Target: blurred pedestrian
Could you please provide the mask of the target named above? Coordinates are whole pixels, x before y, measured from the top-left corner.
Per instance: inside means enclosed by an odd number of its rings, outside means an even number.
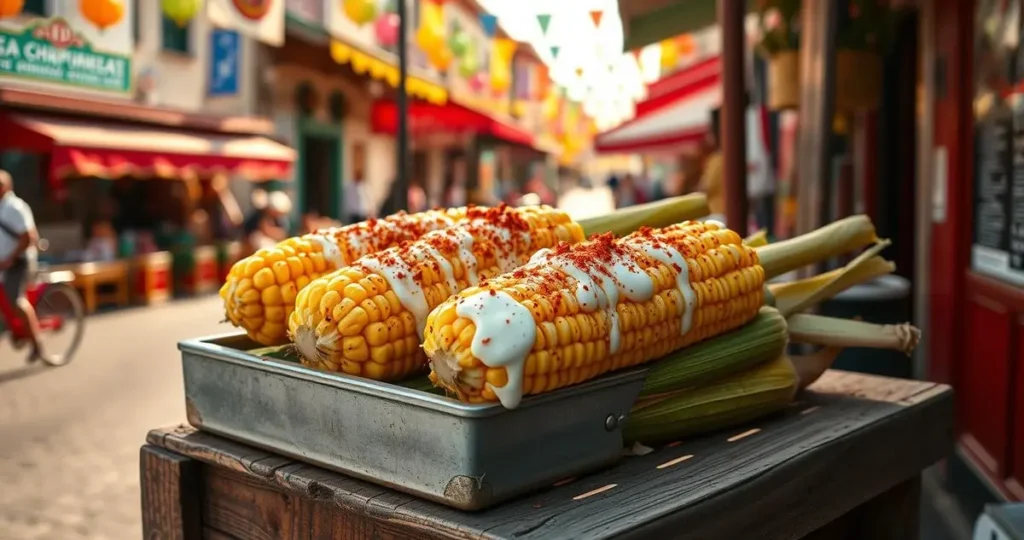
[[[291,210],[291,203],[286,194],[277,191],[271,194],[256,192],[253,198],[254,208],[243,224],[243,242],[247,253],[252,253],[262,248],[271,247],[287,237],[288,225],[285,217]]]
[[[13,179],[7,171],[0,169],[0,282],[7,300],[24,319],[31,343],[36,353],[43,353],[39,346],[39,326],[33,306],[26,297],[27,287],[36,269],[37,255],[36,245],[38,236],[33,213],[28,204],[14,193]]]
[[[343,220],[346,223],[352,223],[364,221],[372,216],[369,207],[369,201],[366,189],[364,174],[361,169],[357,169],[351,178],[344,183],[343,188],[344,213]]]

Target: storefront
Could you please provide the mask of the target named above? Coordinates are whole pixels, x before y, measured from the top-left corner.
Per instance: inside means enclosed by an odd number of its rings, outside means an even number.
[[[207,292],[213,289],[224,268],[237,258],[236,234],[221,200],[232,200],[228,183],[233,179],[260,182],[288,178],[294,156],[293,150],[269,138],[270,123],[259,119],[217,117],[135,105],[131,103],[52,94],[0,86],[0,166],[14,176],[16,192],[33,208],[41,235],[50,244],[42,259],[50,264],[105,265],[119,270],[109,274],[114,289],[127,290],[133,272],[141,275],[135,283],[142,301],[170,294],[176,283],[178,292]],[[150,269],[160,276],[146,275]]]
[[[924,88],[926,119],[933,127],[925,152],[931,159],[928,189],[928,249],[922,260],[932,269],[928,286],[929,338],[928,372],[936,381],[952,382],[958,394],[958,447],[949,471],[952,488],[971,513],[979,512],[983,503],[998,500],[1024,500],[1024,369],[1021,320],[1024,313],[1024,189],[1019,146],[1021,85],[1019,30],[1022,16],[1018,2],[932,0],[924,3],[926,75],[931,71],[933,83]]]

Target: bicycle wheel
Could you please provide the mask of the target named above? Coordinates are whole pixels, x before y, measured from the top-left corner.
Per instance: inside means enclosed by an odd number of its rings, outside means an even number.
[[[48,285],[35,306],[36,314],[42,328],[39,338],[41,347],[38,357],[51,366],[60,366],[69,363],[80,344],[84,328],[84,320],[85,316],[82,298],[76,289],[66,284],[58,283]]]

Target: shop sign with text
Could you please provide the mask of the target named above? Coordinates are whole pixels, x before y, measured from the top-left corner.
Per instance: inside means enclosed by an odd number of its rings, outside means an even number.
[[[0,27],[0,74],[110,91],[127,92],[130,88],[130,57],[95,50],[90,42],[77,32],[63,19],[38,20],[18,31]]]

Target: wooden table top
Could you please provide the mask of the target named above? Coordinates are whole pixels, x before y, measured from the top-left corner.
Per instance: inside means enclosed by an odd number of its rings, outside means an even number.
[[[662,446],[643,456],[628,456],[614,466],[591,475],[564,481],[548,489],[481,512],[469,514],[182,426],[151,431],[146,439],[149,443],[219,468],[229,469],[277,489],[326,503],[405,531],[419,531],[423,537],[518,539],[574,538],[667,538],[685,529],[688,538],[741,538],[751,531],[758,530],[758,538],[793,538],[812,532],[868,500],[913,477],[951,452],[953,441],[953,395],[948,385],[886,378],[831,370],[786,411],[739,428]]]

